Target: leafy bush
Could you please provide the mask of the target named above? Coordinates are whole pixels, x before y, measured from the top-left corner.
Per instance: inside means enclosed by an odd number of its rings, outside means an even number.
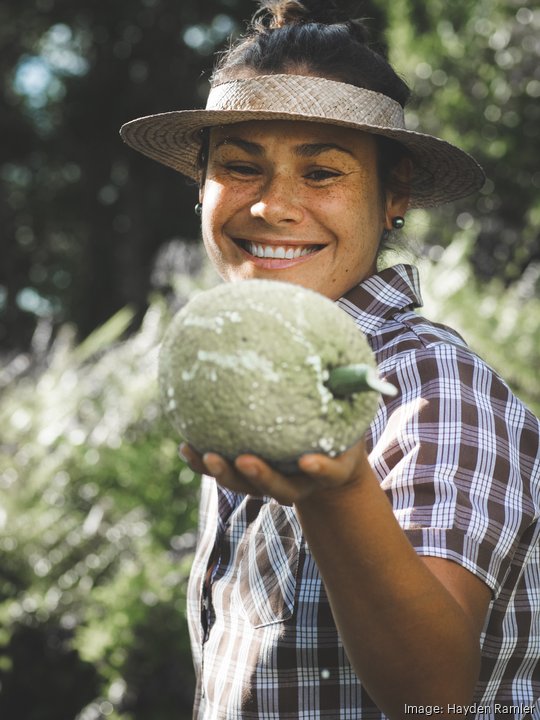
[[[185,619],[185,590],[195,539],[198,478],[177,456],[177,443],[159,407],[156,379],[157,346],[171,314],[162,298],[155,297],[138,332],[127,339],[120,340],[133,315],[128,309],[122,311],[80,345],[75,347],[69,329],[65,328],[37,368],[19,356],[4,370],[3,379],[12,380],[2,392],[0,464],[0,548],[4,557],[0,574],[0,715],[28,720],[93,720],[99,718],[150,720],[191,717],[193,675]],[[198,285],[183,277],[183,290],[188,296]]]
[[[387,21],[385,35],[391,50],[389,57],[413,88],[413,97],[407,113],[407,127],[437,135],[460,146],[475,157],[484,168],[488,179],[481,192],[476,195],[431,211],[429,227],[424,234],[426,244],[446,246],[452,242],[456,230],[467,228],[475,239],[469,255],[477,276],[488,281],[496,275],[508,286],[519,281],[524,271],[540,260],[540,176],[537,159],[540,148],[540,135],[537,130],[540,120],[540,90],[537,40],[540,27],[540,15],[530,4],[516,0],[456,0],[450,3],[439,0],[420,2],[416,0],[374,0],[374,4],[385,11]]]

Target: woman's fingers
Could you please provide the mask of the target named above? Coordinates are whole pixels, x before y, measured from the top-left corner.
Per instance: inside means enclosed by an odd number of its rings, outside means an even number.
[[[291,505],[305,499],[314,492],[339,487],[353,480],[360,474],[363,461],[367,462],[363,442],[360,442],[334,459],[322,454],[310,454],[302,456],[298,462],[300,472],[290,476],[279,473],[260,458],[253,455],[241,455],[233,462],[229,462],[217,453],[208,452],[202,456],[185,442],[180,447],[181,455],[196,473],[212,475],[219,484],[235,492],[257,496],[269,495],[284,505]]]
[[[304,484],[307,479],[300,475],[288,476],[282,475],[256,456],[242,455],[235,459],[235,467],[242,476],[247,477],[252,486],[256,488],[258,494],[274,497],[281,505],[292,505],[304,493]]]
[[[254,495],[260,495],[264,494],[257,491],[257,487],[252,484],[249,479],[239,474],[234,466],[219,455],[215,453],[206,453],[202,458],[207,469],[206,472],[214,477],[220,485],[237,492]]]
[[[350,482],[360,475],[362,466],[367,460],[363,441],[361,441],[334,458],[321,454],[308,454],[300,457],[298,463],[300,470],[315,479],[320,487],[329,487],[342,485]]]
[[[207,472],[201,455],[194,450],[188,443],[182,442],[179,448],[179,455],[189,466],[193,471],[199,474],[202,474]]]

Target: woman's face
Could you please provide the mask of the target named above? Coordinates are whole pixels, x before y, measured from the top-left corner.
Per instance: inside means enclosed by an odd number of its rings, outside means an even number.
[[[375,271],[377,250],[384,227],[390,228],[392,215],[403,214],[405,207],[396,200],[382,197],[377,172],[377,148],[374,136],[359,131],[316,123],[278,120],[274,121],[252,121],[211,129],[207,176],[201,190],[203,239],[209,257],[224,280],[233,281],[256,278],[280,280],[296,283],[335,299]]]

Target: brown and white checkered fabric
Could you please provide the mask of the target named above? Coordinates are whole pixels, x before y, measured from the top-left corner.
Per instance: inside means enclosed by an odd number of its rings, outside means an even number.
[[[540,430],[538,421],[509,390],[505,383],[450,330],[429,322],[413,312],[421,303],[416,269],[401,264],[371,277],[337,302],[369,337],[382,375],[401,390],[396,398],[385,398],[368,434],[370,461],[394,507],[395,515],[418,554],[452,559],[482,579],[492,590],[493,598],[482,636],[482,667],[474,698],[478,706],[477,718],[504,717],[540,719]],[[198,720],[378,720],[384,717],[367,695],[351,668],[337,632],[322,582],[294,511],[267,497],[263,500],[227,492],[207,476],[202,483],[200,538],[189,587],[189,622],[198,681],[194,717]]]

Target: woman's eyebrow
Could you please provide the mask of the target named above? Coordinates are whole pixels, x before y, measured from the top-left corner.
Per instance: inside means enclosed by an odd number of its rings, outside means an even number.
[[[325,152],[333,150],[348,154],[352,156],[353,154],[350,150],[336,143],[304,143],[295,147],[295,154],[304,157],[315,157]],[[217,149],[223,146],[231,145],[239,148],[252,155],[261,156],[265,154],[264,146],[260,144],[248,141],[236,136],[227,136],[217,142],[215,148]]]
[[[256,143],[250,142],[238,137],[232,136],[228,136],[217,142],[215,147],[216,149],[225,145],[231,145],[239,148],[250,154],[260,156],[264,154],[263,146]]]
[[[344,147],[335,143],[307,143],[296,146],[295,153],[303,157],[315,157],[322,153],[332,150],[336,150],[340,152],[345,153],[352,156],[353,154],[351,151]]]

